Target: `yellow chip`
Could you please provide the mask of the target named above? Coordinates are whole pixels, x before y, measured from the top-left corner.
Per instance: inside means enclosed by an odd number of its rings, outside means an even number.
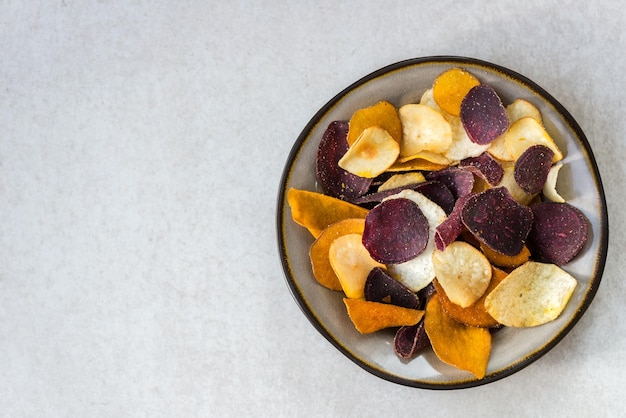
[[[338,237],[330,244],[328,257],[331,266],[337,277],[346,296],[352,299],[363,299],[365,283],[369,273],[373,268],[378,267],[385,268],[384,265],[372,259],[368,251],[362,244],[362,234],[353,234],[342,235]]]
[[[565,308],[577,284],[576,279],[556,265],[529,261],[511,272],[485,299],[485,306],[490,315],[503,325],[513,327],[530,327],[544,324],[557,318]]]
[[[441,304],[439,295],[435,294],[428,301],[424,318],[424,328],[429,338],[434,352],[439,359],[445,363],[470,372],[480,379],[485,376],[491,350],[491,334],[487,328],[468,326],[456,321],[445,312]]]
[[[373,178],[385,172],[390,166],[394,164],[399,155],[400,147],[387,131],[377,126],[373,126],[365,129],[340,160],[339,159],[338,165],[345,170],[360,177],[369,178]]]
[[[468,307],[475,303],[485,292],[491,280],[492,267],[485,255],[468,243],[461,241],[454,241],[442,251],[436,250],[431,254],[436,277],[449,299],[454,303],[462,307]]]
[[[402,124],[403,132],[401,143],[400,154],[403,157],[411,156],[419,153],[423,151],[427,151],[438,154],[445,152],[450,146],[452,139],[452,132],[450,124],[441,113],[430,107],[420,104],[409,104],[401,107],[398,112]]]
[[[408,172],[410,173],[396,174],[392,175],[391,177],[378,187],[377,191],[380,192],[390,190],[401,187],[409,185],[421,183],[426,181],[424,175],[420,172]]]
[[[290,188],[287,193],[287,200],[291,210],[293,220],[298,224],[308,229],[311,234],[316,238],[320,235],[325,228],[334,223],[344,219],[353,218],[365,218],[368,212],[366,209],[339,199],[319,193],[300,189]]]
[[[526,244],[518,254],[513,256],[509,256],[499,253],[480,242],[480,248],[483,253],[491,263],[497,266],[509,269],[517,268],[529,260],[530,256],[530,252]]]
[[[374,126],[378,126],[388,132],[394,139],[399,144],[402,138],[402,125],[396,109],[392,104],[386,101],[382,101],[369,107],[357,110],[352,116],[349,122],[349,129],[347,139],[349,145],[353,144],[365,129]]]
[[[511,124],[507,131],[504,135],[506,146],[513,159],[516,160],[530,147],[534,145],[543,145],[551,149],[554,153],[552,161],[554,164],[562,159],[563,155],[554,141],[541,124],[531,117],[524,117]]]
[[[335,223],[325,228],[317,239],[311,245],[309,253],[313,274],[316,280],[323,286],[332,290],[343,291],[342,286],[330,263],[329,256],[330,246],[335,239],[341,236],[354,233],[358,234],[362,234],[364,229],[364,219],[346,219]]]
[[[440,108],[451,115],[459,116],[460,112],[461,103],[463,99],[472,88],[480,84],[480,82],[475,76],[468,72],[459,68],[453,68],[438,75],[433,84],[433,96],[435,101]]]
[[[344,298],[343,300],[346,306],[348,314],[356,329],[363,334],[369,334],[386,328],[416,325],[424,315],[424,311],[412,309],[396,306],[391,304]]]
[[[438,164],[435,163],[422,158],[414,158],[416,159],[411,159],[405,162],[396,161],[392,166],[387,169],[387,172],[394,172],[417,171],[419,170],[424,171],[437,171],[442,170],[448,167],[448,165]]]
[[[454,319],[459,322],[469,326],[486,327],[495,327],[500,324],[486,311],[484,304],[484,300],[489,293],[507,276],[507,272],[493,267],[492,278],[488,287],[483,296],[470,306],[463,308],[449,300],[444,290],[439,283],[438,280],[434,280],[433,283],[439,296],[443,309]]]

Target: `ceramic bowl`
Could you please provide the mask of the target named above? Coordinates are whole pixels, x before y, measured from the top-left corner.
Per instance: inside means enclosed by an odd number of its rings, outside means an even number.
[[[501,66],[475,59],[462,57],[427,57],[403,61],[387,66],[360,79],[336,95],[316,113],[296,140],[286,163],[279,187],[277,209],[278,247],[287,283],[296,301],[313,326],[335,347],[349,359],[370,373],[398,384],[428,389],[456,389],[482,385],[508,376],[530,365],[558,344],[575,325],[590,305],[601,281],[608,245],[608,222],[606,202],[598,169],[590,146],[581,128],[571,115],[554,97],[528,78]],[[541,111],[546,128],[565,155],[558,183],[559,193],[570,203],[584,212],[590,223],[589,239],[580,254],[563,268],[578,280],[578,285],[565,310],[556,320],[541,326],[521,329],[505,328],[493,334],[492,349],[486,374],[482,379],[443,363],[428,349],[409,361],[402,360],[395,354],[393,346],[394,330],[385,330],[369,335],[358,334],[346,313],[341,292],[331,291],[319,285],[313,277],[308,252],[313,239],[306,229],[293,223],[285,192],[291,187],[321,192],[315,177],[315,159],[318,145],[326,127],[334,120],[348,120],[355,110],[369,106],[381,100],[387,100],[397,107],[410,103],[417,103],[425,90],[431,87],[436,75],[452,67],[463,67],[496,90],[505,105],[517,98],[527,99]]]

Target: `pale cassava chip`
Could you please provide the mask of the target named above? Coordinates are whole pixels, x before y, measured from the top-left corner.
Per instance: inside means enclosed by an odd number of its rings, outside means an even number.
[[[416,293],[412,292],[405,286],[390,276],[383,268],[375,267],[370,272],[365,283],[364,293],[365,295],[365,300],[375,302],[388,303],[407,308],[418,309],[420,301]]]
[[[348,123],[344,121],[335,121],[330,123],[323,135],[317,151],[316,164],[316,175],[320,184],[329,195],[348,201],[367,192],[372,182],[372,179],[361,177],[351,173],[338,166],[338,162],[348,150],[349,146],[347,141]]]
[[[415,325],[421,320],[424,315],[424,311],[396,306],[391,304],[344,298],[343,300],[349,316],[355,327],[361,334],[369,334],[387,328]]]
[[[492,142],[506,131],[509,125],[509,121],[508,116],[500,98],[493,88],[486,84],[481,84],[472,88],[464,98],[461,104],[460,119],[471,141],[477,144],[484,145]]]
[[[438,205],[420,193],[412,190],[405,190],[389,198],[404,198],[412,200],[419,205],[422,212],[427,219],[429,224],[428,241],[426,247],[422,253],[410,260],[406,262],[398,264],[389,264],[387,267],[389,273],[396,279],[413,291],[416,292],[427,286],[434,278],[434,268],[432,264],[432,252],[435,248],[434,239],[435,228],[446,219],[445,211]]]
[[[513,159],[516,160],[523,154],[525,150],[534,145],[543,145],[551,149],[554,153],[552,160],[553,164],[559,161],[564,157],[562,153],[554,141],[541,124],[531,117],[524,117],[511,124],[505,134],[505,138],[506,146]]]
[[[455,116],[459,116],[461,107],[461,103],[463,99],[472,88],[480,84],[480,81],[472,74],[460,68],[452,68],[442,73],[435,78],[433,85],[433,97],[438,106],[443,110],[448,113]]]
[[[543,145],[537,144],[526,149],[520,156],[515,163],[514,170],[514,178],[518,185],[528,194],[535,194],[540,192],[543,188],[548,176],[550,170],[552,166],[552,160],[554,153],[551,149]]]
[[[334,223],[344,219],[353,218],[364,218],[367,214],[368,210],[358,206],[324,194],[300,189],[290,188],[287,194],[287,198],[291,211],[294,222],[308,229],[313,236],[317,238],[325,228]]]
[[[544,324],[557,318],[565,308],[577,284],[576,279],[556,265],[529,261],[511,272],[485,299],[485,306],[490,315],[500,323],[506,326],[515,327],[530,327]]]
[[[477,156],[484,152],[490,148],[490,144],[479,144],[472,141],[468,135],[459,117],[457,116],[451,116],[447,118],[452,128],[452,140],[450,148],[443,154],[452,161],[459,161],[471,157]]]
[[[385,264],[402,263],[414,258],[423,252],[428,241],[429,233],[429,222],[422,212],[419,205],[410,199],[402,198],[384,200],[372,209],[365,218],[365,226],[363,236],[363,243],[373,258],[378,261]]]
[[[398,157],[400,149],[399,145],[386,130],[377,126],[373,126],[365,129],[340,160],[337,165],[345,170],[360,177],[373,178],[381,174],[394,164]]]
[[[533,226],[528,238],[528,244],[534,257],[539,261],[560,265],[564,265],[577,255],[583,247],[587,239],[588,233],[588,221],[585,215],[577,208],[567,203],[543,202],[530,206],[534,216]]]
[[[491,350],[491,335],[488,329],[484,328],[464,325],[451,317],[445,312],[441,304],[439,295],[434,294],[427,304],[424,319],[424,326],[434,352],[441,361],[474,374],[479,380],[485,376]]]
[[[375,261],[370,257],[369,253],[362,243],[362,234],[346,234],[335,239],[331,244],[329,250],[329,261],[342,286],[343,291],[348,298],[357,299],[363,299],[365,283],[369,273],[375,267],[384,267],[384,265]]]
[[[424,175],[420,172],[410,172],[408,173],[394,174],[377,188],[379,192],[398,188],[399,187],[420,183],[425,181]]]
[[[317,239],[313,243],[310,248],[309,253],[313,274],[316,280],[323,286],[330,289],[339,291],[343,290],[341,284],[330,263],[329,256],[330,246],[335,239],[346,234],[362,234],[364,229],[365,224],[364,219],[346,219],[335,223],[325,228]]]
[[[430,345],[430,342],[424,328],[424,322],[422,319],[418,324],[411,326],[404,326],[398,329],[394,337],[394,348],[397,355],[404,359],[408,359],[414,356],[418,352]]]
[[[360,109],[354,112],[349,122],[349,130],[347,138],[348,144],[351,146],[363,132],[366,129],[373,126],[378,126],[387,131],[399,144],[402,137],[402,125],[396,109],[392,104],[386,101],[382,101],[369,107]]]
[[[450,300],[454,303],[464,308],[472,305],[484,294],[491,280],[492,267],[485,255],[468,243],[460,241],[455,241],[448,245],[443,251],[435,250],[432,255],[436,278]]]
[[[490,248],[502,254],[513,256],[519,253],[523,248],[533,223],[533,213],[530,208],[515,201],[506,188],[502,187],[497,187],[473,195],[466,201],[461,215],[463,223],[479,242],[483,243]]]
[[[483,296],[470,306],[464,308],[452,302],[447,296],[443,287],[439,284],[438,280],[434,280],[433,283],[440,298],[443,309],[454,319],[459,322],[469,326],[486,327],[496,327],[500,325],[486,310],[484,303],[486,297],[508,274],[504,271],[493,267],[492,277],[488,287]]]
[[[537,121],[537,122],[542,123],[542,118],[541,113],[538,108],[528,101],[524,99],[518,98],[506,107],[506,111],[509,118],[510,124],[524,117],[531,117]]]
[[[424,150],[412,155],[405,157],[398,158],[398,162],[403,163],[413,160],[419,159],[428,161],[434,164],[438,164],[444,166],[448,166],[453,162],[446,155]]]
[[[400,151],[400,157],[407,157],[415,155],[423,151],[429,151],[433,153],[441,153],[447,150],[451,143],[452,139],[452,134],[451,127],[448,121],[443,117],[441,113],[427,106],[419,104],[409,104],[401,107],[398,112],[402,124],[403,132]]]
[[[548,199],[554,202],[560,203],[564,203],[565,199],[558,193],[557,189],[557,185],[558,175],[563,165],[559,163],[551,167],[547,177],[546,181],[542,190],[543,195]]]

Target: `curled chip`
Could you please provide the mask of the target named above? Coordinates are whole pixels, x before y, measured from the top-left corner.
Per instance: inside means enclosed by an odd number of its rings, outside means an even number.
[[[391,136],[399,144],[402,138],[402,125],[396,109],[392,104],[386,101],[382,101],[374,105],[355,111],[349,121],[349,130],[347,138],[348,144],[351,146],[363,132],[366,129],[373,126],[377,126],[387,131]]]
[[[493,267],[492,278],[488,287],[483,296],[470,306],[464,308],[450,301],[443,288],[436,279],[433,282],[439,296],[444,311],[454,319],[459,322],[469,326],[486,327],[496,327],[500,325],[486,310],[484,305],[484,301],[489,293],[507,276],[507,272]]]
[[[450,115],[459,116],[461,108],[461,103],[463,99],[472,88],[480,84],[480,81],[472,74],[460,68],[452,68],[442,73],[435,78],[432,90],[433,99],[439,107]]]
[[[317,239],[313,243],[310,248],[309,253],[313,274],[316,280],[323,286],[330,289],[339,291],[343,290],[341,284],[330,263],[329,256],[330,247],[334,240],[341,236],[349,234],[362,234],[364,229],[364,219],[346,219],[335,223],[325,228]]]
[[[459,198],[455,203],[455,205],[452,211],[444,221],[436,227],[434,238],[437,250],[442,251],[450,244],[456,240],[459,235],[463,232],[464,227],[461,216],[464,204],[470,195],[469,194]]]
[[[502,254],[512,256],[517,255],[523,248],[533,223],[533,210],[515,201],[506,188],[498,187],[472,195],[466,202],[461,215],[463,223],[476,239],[493,250]]]
[[[530,327],[544,324],[557,318],[565,308],[577,284],[576,279],[556,265],[529,261],[511,272],[485,299],[485,306],[489,314],[501,324],[512,327]]]
[[[394,337],[394,348],[397,355],[404,359],[409,359],[415,355],[416,353],[429,346],[430,342],[424,328],[424,322],[422,319],[418,324],[411,326],[404,326],[398,329]]]
[[[565,199],[558,193],[556,189],[557,185],[558,175],[563,165],[559,163],[551,167],[547,177],[546,181],[542,190],[543,195],[548,199],[554,202],[563,203],[565,202]]]
[[[387,169],[388,172],[395,172],[416,171],[420,170],[429,171],[435,171],[444,169],[448,166],[446,165],[435,163],[423,158],[416,158],[404,162],[396,161],[392,166]]]
[[[540,192],[543,188],[553,163],[551,163],[554,153],[551,149],[543,145],[538,144],[527,148],[517,160],[514,166],[514,178],[518,185],[528,194],[534,194]]]
[[[370,187],[372,180],[367,178],[361,177],[351,173],[338,166],[338,162],[348,150],[347,134],[348,130],[348,123],[344,121],[333,121],[329,125],[323,135],[317,151],[316,164],[316,175],[319,182],[327,193],[331,196],[350,201],[353,198],[364,194]]]
[[[464,308],[472,305],[484,294],[491,280],[492,268],[487,258],[478,250],[468,243],[456,240],[446,247],[444,251],[434,251],[432,255],[436,278],[450,300],[454,303]]]
[[[383,268],[375,267],[370,272],[365,283],[364,292],[365,300],[374,302],[389,303],[398,306],[415,309],[419,308],[419,299],[416,293],[411,292],[408,288],[390,276]]]
[[[469,172],[455,167],[451,167],[446,169],[434,172],[431,172],[426,175],[426,179],[430,181],[438,181],[445,185],[452,193],[455,200],[470,193],[472,191],[474,184],[474,176]]]
[[[365,218],[368,212],[366,209],[339,199],[319,193],[292,188],[287,191],[287,200],[290,207],[294,222],[308,229],[313,236],[317,238],[325,228],[334,223],[344,219],[353,218]]]
[[[365,334],[373,333],[382,329],[394,327],[409,326],[417,324],[425,314],[423,310],[410,309],[389,304],[355,299],[343,298],[349,316],[355,327],[360,333]]]
[[[371,258],[367,250],[362,246],[362,234],[345,234],[335,239],[331,244],[329,250],[329,261],[333,269],[339,280],[345,295],[349,298],[356,299],[360,299],[364,298],[364,288],[369,272],[376,267],[385,267]]]
[[[382,202],[383,200],[404,190],[413,190],[420,193],[440,206],[447,213],[452,210],[454,203],[454,198],[450,190],[444,185],[437,181],[428,181],[399,187],[394,189],[390,189],[367,194],[353,200],[352,203],[359,204],[366,204]]]
[[[459,167],[467,170],[475,174],[483,179],[493,186],[499,185],[504,175],[504,171],[501,164],[497,161],[487,152],[483,152],[480,156],[463,159],[459,164]]]
[[[375,260],[387,264],[402,263],[414,258],[423,252],[427,244],[429,235],[429,226],[428,221],[422,212],[419,205],[413,201],[405,198],[385,200],[371,210],[365,218],[365,227],[363,235],[363,244]]]
[[[420,183],[426,181],[424,175],[420,172],[409,172],[407,173],[395,174],[393,175],[379,186],[377,190],[379,192],[395,189],[400,187],[412,185]]]
[[[400,149],[399,145],[387,131],[377,126],[373,126],[365,129],[344,155],[338,162],[338,166],[351,173],[361,177],[369,178],[373,178],[381,174],[394,164],[398,157]]]
[[[563,155],[558,147],[542,125],[537,120],[532,117],[524,117],[511,124],[505,135],[505,140],[506,146],[514,161],[518,159],[528,147],[535,145],[544,145],[551,149],[554,153],[552,161],[554,164],[562,159]]]
[[[461,104],[460,115],[461,121],[471,141],[481,145],[489,144],[505,132],[509,125],[508,115],[498,95],[492,87],[486,84],[481,84],[472,88],[466,95]]]
[[[420,193],[410,190],[405,190],[391,197],[388,199],[401,198],[405,198],[413,201],[418,204],[429,224],[428,241],[426,247],[422,253],[416,257],[404,263],[387,265],[387,271],[396,279],[413,291],[416,292],[427,286],[434,278],[434,268],[432,262],[432,252],[435,248],[434,239],[435,228],[446,219],[446,215],[442,208],[430,200]]]
[[[429,151],[433,153],[442,153],[448,149],[452,140],[452,134],[451,127],[448,121],[443,117],[441,113],[427,106],[419,104],[408,104],[401,107],[398,112],[402,124],[403,132],[400,151],[400,157],[409,157],[424,151]]]
[[[480,379],[485,376],[491,350],[491,335],[488,329],[464,325],[451,317],[445,312],[441,304],[439,295],[435,294],[427,304],[424,319],[424,326],[434,352],[439,359],[445,363],[470,372]]]
[[[585,215],[577,208],[567,203],[543,202],[530,206],[534,216],[533,226],[528,238],[528,245],[533,255],[537,260],[558,265],[564,265],[577,255],[583,247],[587,239],[588,233],[588,221]]]

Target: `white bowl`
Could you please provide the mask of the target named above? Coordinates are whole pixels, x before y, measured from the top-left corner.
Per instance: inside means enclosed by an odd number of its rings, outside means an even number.
[[[296,141],[287,160],[280,184],[277,208],[277,219],[279,251],[288,285],[296,301],[315,328],[344,355],[367,371],[390,381],[409,386],[434,389],[456,389],[486,384],[510,375],[533,363],[557,344],[575,325],[589,306],[600,284],[608,246],[608,214],[602,183],[591,148],[582,130],[567,110],[554,98],[531,80],[515,72],[497,65],[471,58],[446,56],[411,59],[393,64],[367,75],[336,95],[313,116]],[[486,375],[482,380],[439,361],[431,350],[427,349],[410,361],[403,361],[395,354],[393,344],[394,330],[386,330],[367,335],[358,334],[346,313],[341,293],[323,288],[313,277],[308,252],[313,239],[307,229],[293,223],[285,192],[291,187],[322,192],[316,181],[315,161],[318,144],[327,126],[334,120],[348,120],[353,112],[385,99],[398,107],[408,103],[417,103],[424,91],[430,87],[438,74],[452,67],[463,67],[495,89],[506,105],[517,98],[526,99],[540,109],[546,128],[565,155],[558,185],[559,192],[568,202],[582,210],[590,222],[589,238],[581,253],[564,267],[579,283],[565,310],[558,319],[542,326],[524,329],[504,328],[493,335],[493,344]]]

